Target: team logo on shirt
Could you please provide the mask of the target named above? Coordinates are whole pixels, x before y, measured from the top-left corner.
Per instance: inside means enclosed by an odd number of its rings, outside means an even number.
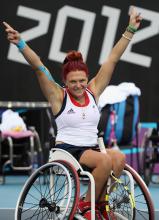
[[[67,114],[74,114],[76,112],[71,108],[72,109],[68,110]]]

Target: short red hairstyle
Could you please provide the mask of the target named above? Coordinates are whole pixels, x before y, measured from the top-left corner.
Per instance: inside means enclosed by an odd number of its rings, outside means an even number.
[[[82,55],[80,52],[76,51],[73,50],[73,51],[68,52],[65,59],[64,58],[62,69],[62,75],[63,81],[65,81],[68,73],[71,71],[73,71],[80,70],[85,71],[85,72],[88,77],[88,68],[86,64],[87,63],[84,63]]]

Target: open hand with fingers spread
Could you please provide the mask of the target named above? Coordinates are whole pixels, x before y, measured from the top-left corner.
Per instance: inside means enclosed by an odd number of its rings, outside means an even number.
[[[5,27],[5,30],[7,34],[7,39],[12,43],[17,45],[20,40],[20,36],[19,32],[13,29],[8,23],[4,22],[3,23]]]

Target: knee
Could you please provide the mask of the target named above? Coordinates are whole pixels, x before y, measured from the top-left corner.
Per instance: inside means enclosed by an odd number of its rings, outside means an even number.
[[[97,165],[101,168],[100,169],[104,171],[105,172],[110,172],[112,169],[112,161],[111,157],[107,154],[102,154],[99,160]]]
[[[120,152],[120,156],[119,156],[121,163],[125,165],[126,161],[126,155],[124,153]]]
[[[120,151],[121,150],[108,149],[108,153],[111,158],[113,162],[113,164],[125,164],[126,158],[125,154]]]
[[[118,163],[118,166],[120,166],[124,168],[126,161],[126,155],[120,151],[115,153],[117,154],[116,155],[114,159],[115,159],[117,165]]]

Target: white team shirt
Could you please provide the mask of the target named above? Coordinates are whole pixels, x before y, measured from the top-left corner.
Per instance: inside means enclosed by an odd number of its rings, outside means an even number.
[[[55,119],[57,126],[57,132],[56,141],[60,141],[69,144],[76,146],[93,146],[97,145],[97,132],[98,134],[97,126],[100,118],[100,114],[94,98],[90,91],[86,90],[86,104],[82,107],[77,105],[77,104],[70,95],[66,89],[65,91],[65,95],[63,105],[61,110],[57,115],[56,119]]]

